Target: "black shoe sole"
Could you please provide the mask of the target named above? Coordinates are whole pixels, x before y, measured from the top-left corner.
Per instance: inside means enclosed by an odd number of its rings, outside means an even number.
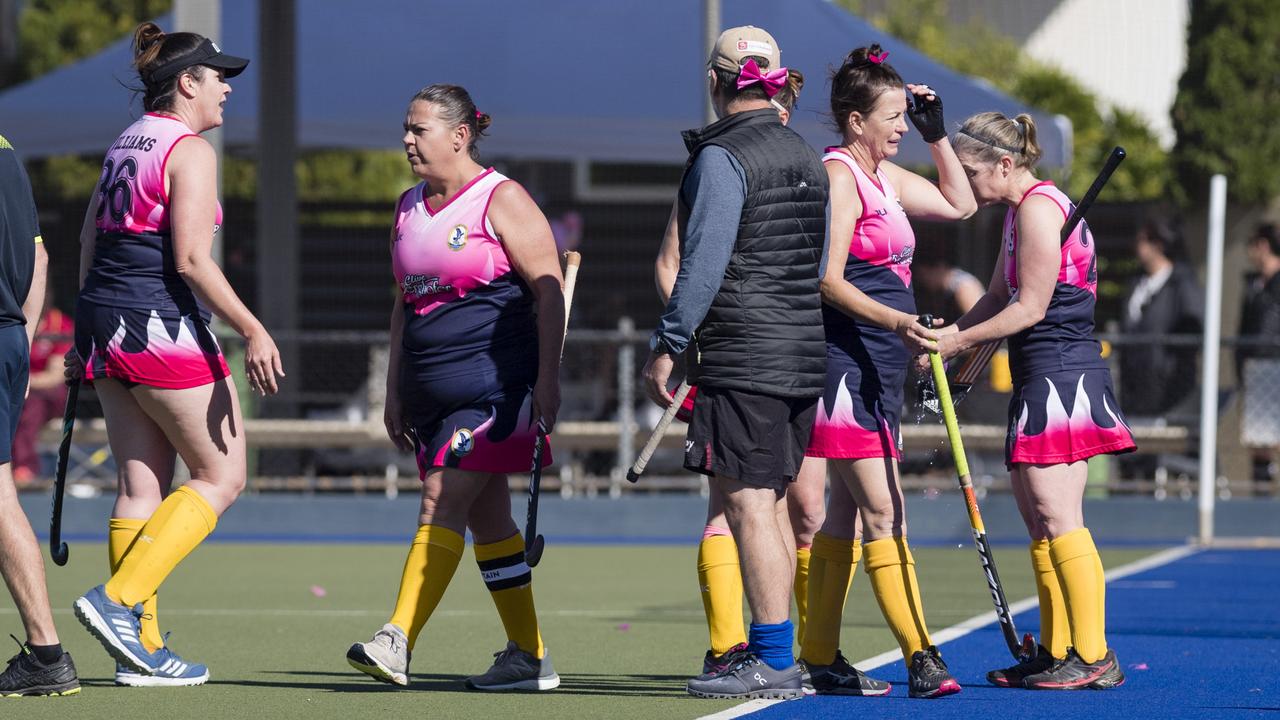
[[[14,690],[8,690],[0,691],[0,698],[38,697],[50,697],[69,696],[79,694],[82,689],[77,680],[73,682],[50,685],[40,685]]]
[[[407,687],[407,682],[404,686],[389,677],[390,671],[354,645],[345,653],[349,664],[355,669],[380,682],[397,687]]]

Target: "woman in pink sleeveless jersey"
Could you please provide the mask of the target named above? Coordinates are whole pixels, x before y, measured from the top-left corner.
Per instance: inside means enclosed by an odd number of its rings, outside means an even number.
[[[77,305],[75,349],[67,354],[68,375],[93,383],[103,408],[112,452],[119,469],[119,491],[110,522],[109,547],[111,579],[76,601],[76,614],[118,661],[116,682],[142,686],[202,684],[209,676],[204,665],[184,661],[166,647],[157,625],[155,592],[166,575],[213,530],[216,520],[234,501],[246,482],[244,426],[233,381],[208,324],[214,312],[246,340],[246,373],[253,388],[264,395],[276,392],[282,362],[273,339],[239,299],[210,254],[214,236],[224,220],[216,195],[216,155],[200,133],[222,125],[222,108],[231,90],[226,80],[241,73],[249,61],[223,54],[214,42],[193,33],[166,33],[146,22],[135,31],[135,63],[144,91],[144,115],[126,129],[110,148],[81,233],[81,289]],[[180,455],[192,478],[182,487],[170,493],[176,457]]]
[[[462,557],[466,529],[472,531],[476,560],[505,628],[507,643],[488,672],[468,678],[467,686],[479,690],[549,690],[560,684],[540,635],[522,537],[512,520],[507,474],[529,470],[538,421],[553,429],[559,406],[559,367],[564,318],[561,272],[550,224],[519,183],[477,163],[476,142],[490,122],[461,86],[437,84],[422,89],[411,100],[405,120],[403,142],[411,170],[422,180],[399,198],[391,240],[392,269],[398,286],[393,308],[385,422],[390,437],[402,451],[416,451],[423,482],[419,529],[411,545],[391,619],[370,641],[353,644],[346,655],[351,666],[384,682],[407,686],[410,655],[418,636],[447,587]]]
[[[861,558],[883,616],[897,639],[908,670],[908,695],[932,699],[960,691],[929,637],[906,534],[905,508],[897,468],[900,449],[899,419],[910,356],[924,349],[934,334],[918,325],[910,275],[916,240],[908,219],[961,220],[976,211],[976,203],[945,133],[941,101],[927,85],[905,85],[878,44],[853,50],[832,77],[831,109],[843,140],[823,157],[831,182],[828,258],[822,285],[828,358],[827,389],[820,404],[801,476],[829,468],[850,492],[831,494],[824,523],[811,550],[807,631],[801,655],[809,667],[816,692],[878,696],[889,691],[888,684],[862,675],[847,662],[838,648],[841,617],[854,569]],[[937,185],[891,162],[908,130],[908,116],[928,144],[940,177]]]
[[[1008,206],[996,266],[986,295],[954,325],[939,330],[938,350],[944,358],[989,341],[1007,338],[1014,385],[1010,404],[1006,458],[1018,507],[1032,541],[1030,549],[1040,603],[1041,643],[1033,660],[987,674],[996,686],[1042,689],[1111,688],[1124,682],[1124,675],[1105,637],[1105,588],[1102,563],[1083,519],[1083,500],[1089,456],[1130,451],[1136,447],[1115,398],[1110,375],[1093,334],[1097,281],[1096,248],[1087,224],[1082,221],[1064,242],[1059,236],[1075,204],[1051,182],[1036,179],[1033,169],[1040,156],[1034,121],[1026,114],[1012,120],[994,111],[969,118],[955,136],[956,149],[979,203]]]

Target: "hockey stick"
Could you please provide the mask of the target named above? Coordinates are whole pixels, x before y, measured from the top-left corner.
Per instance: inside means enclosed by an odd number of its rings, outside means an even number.
[[[1006,643],[1014,658],[1021,662],[1031,658],[1035,651],[1035,640],[1029,633],[1019,642],[1011,610],[996,569],[995,560],[987,537],[974,492],[943,363],[940,355],[935,351],[930,351],[930,362],[933,376],[937,385],[941,409],[957,473],[959,486],[964,496],[973,537],[979,554],[988,586]],[[919,320],[926,327],[932,327],[932,317],[924,314]]]
[[[627,480],[633,483],[637,482],[673,420],[690,392],[691,387],[686,380],[681,382],[674,395],[672,404],[665,410],[635,461],[626,474]]]
[[[991,358],[999,348],[1002,340],[994,340],[978,347],[974,351],[950,380],[950,393],[956,406],[962,402],[986,368]],[[1123,147],[1116,146],[1112,151],[1102,169],[1064,224],[1060,237],[1060,242],[1065,242],[1071,235],[1112,175],[1127,155]],[[940,414],[937,391],[926,383],[923,387],[921,402],[926,409],[935,414]]]
[[[537,565],[542,555],[545,544],[543,536],[537,533],[537,517],[542,473],[543,457],[547,434],[545,423],[539,418],[532,458],[530,476],[525,534],[525,559],[528,566],[533,567]],[[581,260],[580,253],[569,251],[565,253],[566,260],[564,298],[565,308],[561,350],[562,356],[576,280]]]
[[[69,558],[69,547],[61,539],[62,510],[68,466],[77,406],[80,383],[78,379],[69,385],[63,419],[63,432],[57,457],[52,503],[52,513],[50,527],[50,550],[53,561],[59,566],[65,566]]]

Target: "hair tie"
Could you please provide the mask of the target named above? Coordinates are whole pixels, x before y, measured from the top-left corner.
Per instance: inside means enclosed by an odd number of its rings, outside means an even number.
[[[958,133],[969,137],[979,142],[1004,151],[1015,154],[1020,154],[1023,152],[1019,149],[1010,147],[997,142],[994,140],[985,136],[969,132],[961,128]]]
[[[475,116],[477,120],[483,117],[483,113],[477,109],[475,112]]]
[[[881,65],[887,58],[890,52],[886,51],[882,51],[878,53],[874,53],[868,52],[866,60],[874,65]]]
[[[762,73],[757,63],[753,59],[749,59],[741,66],[739,76],[737,80],[737,89],[741,90],[746,87],[758,83],[762,85],[768,98],[773,98],[786,83],[788,75],[788,69],[784,67],[771,71]]]

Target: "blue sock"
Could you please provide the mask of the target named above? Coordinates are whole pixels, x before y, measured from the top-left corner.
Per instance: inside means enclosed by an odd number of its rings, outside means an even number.
[[[793,648],[794,638],[794,627],[789,619],[779,624],[763,624],[751,623],[749,631],[749,649],[774,670],[782,670],[794,664]]]

